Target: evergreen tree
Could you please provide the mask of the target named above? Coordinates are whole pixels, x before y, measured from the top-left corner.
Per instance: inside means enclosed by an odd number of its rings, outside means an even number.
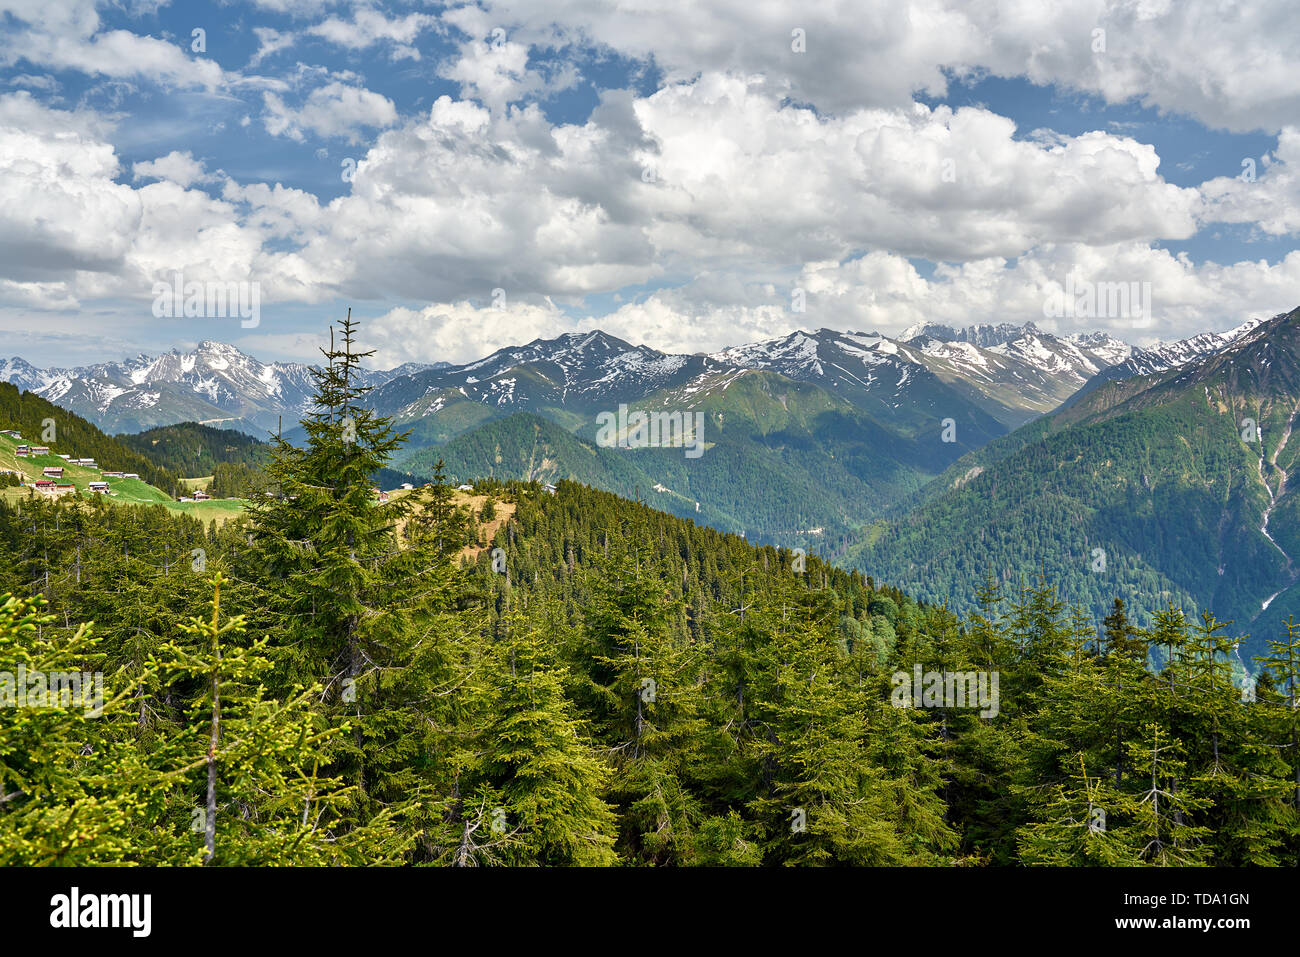
[[[322,351],[327,365],[314,371],[316,410],[304,419],[305,445],[298,449],[277,436],[268,470],[275,492],[254,501],[249,517],[250,545],[239,566],[261,586],[260,624],[272,635],[279,685],[322,683],[322,712],[334,727],[347,720],[351,734],[331,739],[325,750],[326,767],[352,785],[357,815],[362,821],[414,799],[421,811],[407,818],[416,828],[440,828],[446,805],[440,798],[454,787],[457,766],[439,756],[453,754],[464,707],[463,675],[475,668],[479,654],[477,626],[460,605],[461,580],[444,542],[423,535],[403,544],[395,529],[418,507],[415,500],[377,501],[372,480],[405,438],[359,401],[367,390],[356,382],[360,360],[371,353],[354,352],[355,326],[349,315],[342,325],[341,343]]]
[[[193,647],[169,642],[160,648],[155,670],[166,679],[199,681],[205,692],[191,701],[188,726],[168,750],[182,751],[177,766],[163,776],[184,781],[198,774],[203,801],[182,819],[202,835],[202,846],[179,860],[169,858],[184,846],[159,835],[168,863],[193,863],[200,853],[203,863],[233,865],[369,864],[397,860],[411,842],[387,826],[386,814],[356,828],[346,819],[347,790],[338,781],[320,776],[319,749],[330,739],[348,728],[325,729],[311,706],[321,687],[298,689],[284,700],[268,698],[262,680],[272,665],[266,654],[266,635],[244,648],[231,642],[246,630],[243,615],[221,621],[221,574],[212,579],[211,619],[193,618],[180,629],[197,640]],[[189,741],[205,748],[201,757],[185,761]]]
[[[463,815],[463,832],[453,857],[458,864],[471,852],[475,863],[562,865],[609,865],[617,860],[613,847],[617,827],[614,813],[601,796],[611,772],[597,757],[564,692],[566,669],[555,660],[553,634],[544,637],[535,625],[513,615],[505,637],[490,654],[491,685],[479,759],[473,777],[470,804],[476,813]],[[470,852],[469,846],[486,809],[492,823]]]

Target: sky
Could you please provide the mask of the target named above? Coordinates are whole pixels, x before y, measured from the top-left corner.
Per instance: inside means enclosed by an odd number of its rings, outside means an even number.
[[[261,359],[313,359],[329,325],[351,309],[373,366],[476,359],[503,346],[595,328],[669,352],[698,352],[820,327],[896,334],[916,323],[1028,322],[1057,333],[1105,331],[1136,345],[1225,329],[1300,306],[1300,70],[1300,21],[1288,0],[1241,3],[1199,0],[918,0],[914,2],[741,0],[515,0],[451,3],[256,0],[245,2],[0,0],[0,354],[64,368],[221,340]],[[1134,292],[1129,306],[1054,311],[1065,290],[1120,283]],[[161,291],[177,285],[244,296],[245,314],[215,299],[188,311]]]

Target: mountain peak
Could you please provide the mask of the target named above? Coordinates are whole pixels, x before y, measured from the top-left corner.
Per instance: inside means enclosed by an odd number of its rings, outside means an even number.
[[[956,328],[941,323],[927,322],[913,325],[904,330],[899,339],[905,343],[924,336],[934,339],[951,342],[956,341],[965,342],[984,348],[1005,344],[1028,335],[1042,335],[1040,331],[1032,321],[1020,326],[1011,323],[991,324],[977,324],[961,328]]]
[[[242,354],[238,348],[230,344],[215,340],[206,339],[199,342],[196,347],[195,351],[199,353],[221,353],[225,354],[234,353],[238,353]]]

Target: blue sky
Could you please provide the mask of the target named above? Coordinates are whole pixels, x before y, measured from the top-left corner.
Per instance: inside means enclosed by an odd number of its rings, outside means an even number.
[[[1299,299],[1300,95],[1289,55],[1300,39],[1284,3],[1222,13],[1216,4],[1067,2],[1036,12],[1005,4],[863,3],[848,18],[837,4],[644,3],[634,11],[585,2],[447,4],[322,2],[184,3],[0,0],[0,228],[0,317],[9,353],[42,365],[73,365],[222,338],[261,358],[309,358],[324,327],[352,306],[380,363],[471,359],[508,343],[595,327],[669,351],[702,351],[818,325],[895,333],[917,321],[1045,323],[1042,305],[1066,280],[1151,282],[1150,317],[1090,315],[1055,323],[1060,332],[1104,329],[1133,343],[1188,335],[1293,308]],[[257,288],[257,325],[224,314],[155,316],[156,285],[180,273],[186,282]]]

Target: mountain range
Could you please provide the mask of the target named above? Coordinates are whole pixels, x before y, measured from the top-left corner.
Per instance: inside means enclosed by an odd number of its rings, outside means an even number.
[[[595,331],[505,348],[464,365],[410,366],[364,374],[368,404],[411,433],[394,467],[426,476],[440,457],[461,477],[577,478],[760,540],[821,547],[911,496],[958,458],[1056,406],[1096,372],[1132,354],[1128,346],[1107,336],[1059,338],[1028,325],[1004,328],[987,349],[932,328],[905,341],[871,333],[817,329],[707,354],[670,354]],[[242,430],[258,436],[297,421],[310,408],[311,378],[308,366],[291,363],[262,363],[223,343],[203,342],[194,350],[71,369],[37,369],[17,357],[0,367],[0,376],[76,412],[108,431],[131,433],[186,420]],[[624,407],[704,415],[704,461],[685,461],[680,448],[604,448],[597,440],[599,416]]]
[[[1300,498],[1292,481],[1300,445],[1290,440],[1300,406],[1300,309],[1263,322],[1249,322],[1229,333],[1148,351],[1102,372],[1063,407],[963,457],[889,519],[876,522],[839,557],[842,561],[914,590],[920,597],[968,610],[989,575],[1010,592],[1039,573],[1060,585],[1064,597],[1102,615],[1116,596],[1147,615],[1171,603],[1191,613],[1209,608],[1247,638],[1241,653],[1258,653],[1288,614],[1300,614]]]
[[[16,356],[0,364],[0,379],[73,411],[107,432],[139,432],[150,428],[188,421],[239,429],[261,437],[283,420],[294,422],[309,409],[313,383],[308,365],[297,363],[263,363],[226,344],[206,339],[190,352],[173,351],[155,356],[141,355],[119,362],[108,362],[73,368],[38,368]],[[363,382],[373,385],[431,368],[424,364],[410,364],[388,371],[363,371]]]
[[[1165,601],[1212,607],[1245,622],[1299,605],[1292,555],[1300,560],[1299,499],[1285,483],[1298,447],[1289,443],[1291,420],[1300,399],[1292,343],[1297,313],[1180,341],[1135,348],[1105,333],[1057,336],[1028,323],[954,328],[937,322],[914,326],[898,337],[820,328],[705,354],[670,354],[593,330],[504,348],[476,361],[363,372],[368,405],[410,433],[392,467],[417,477],[430,475],[439,459],[458,482],[481,478],[581,481],[752,539],[818,551],[928,598],[967,606],[987,573],[1012,588],[1033,568],[1047,569],[1069,597],[1098,612],[1117,594],[1148,613]],[[0,366],[0,377],[111,430],[128,433],[190,420],[258,435],[297,421],[311,407],[312,374],[305,364],[260,362],[225,344],[208,341],[191,350],[72,369],[38,369],[16,357]],[[629,410],[699,422],[702,456],[691,458],[682,442],[636,442],[627,423]],[[621,412],[624,424],[615,441],[601,438],[601,419]],[[1263,430],[1255,447],[1239,440],[1247,419]],[[1103,553],[1105,573],[1091,570]]]

